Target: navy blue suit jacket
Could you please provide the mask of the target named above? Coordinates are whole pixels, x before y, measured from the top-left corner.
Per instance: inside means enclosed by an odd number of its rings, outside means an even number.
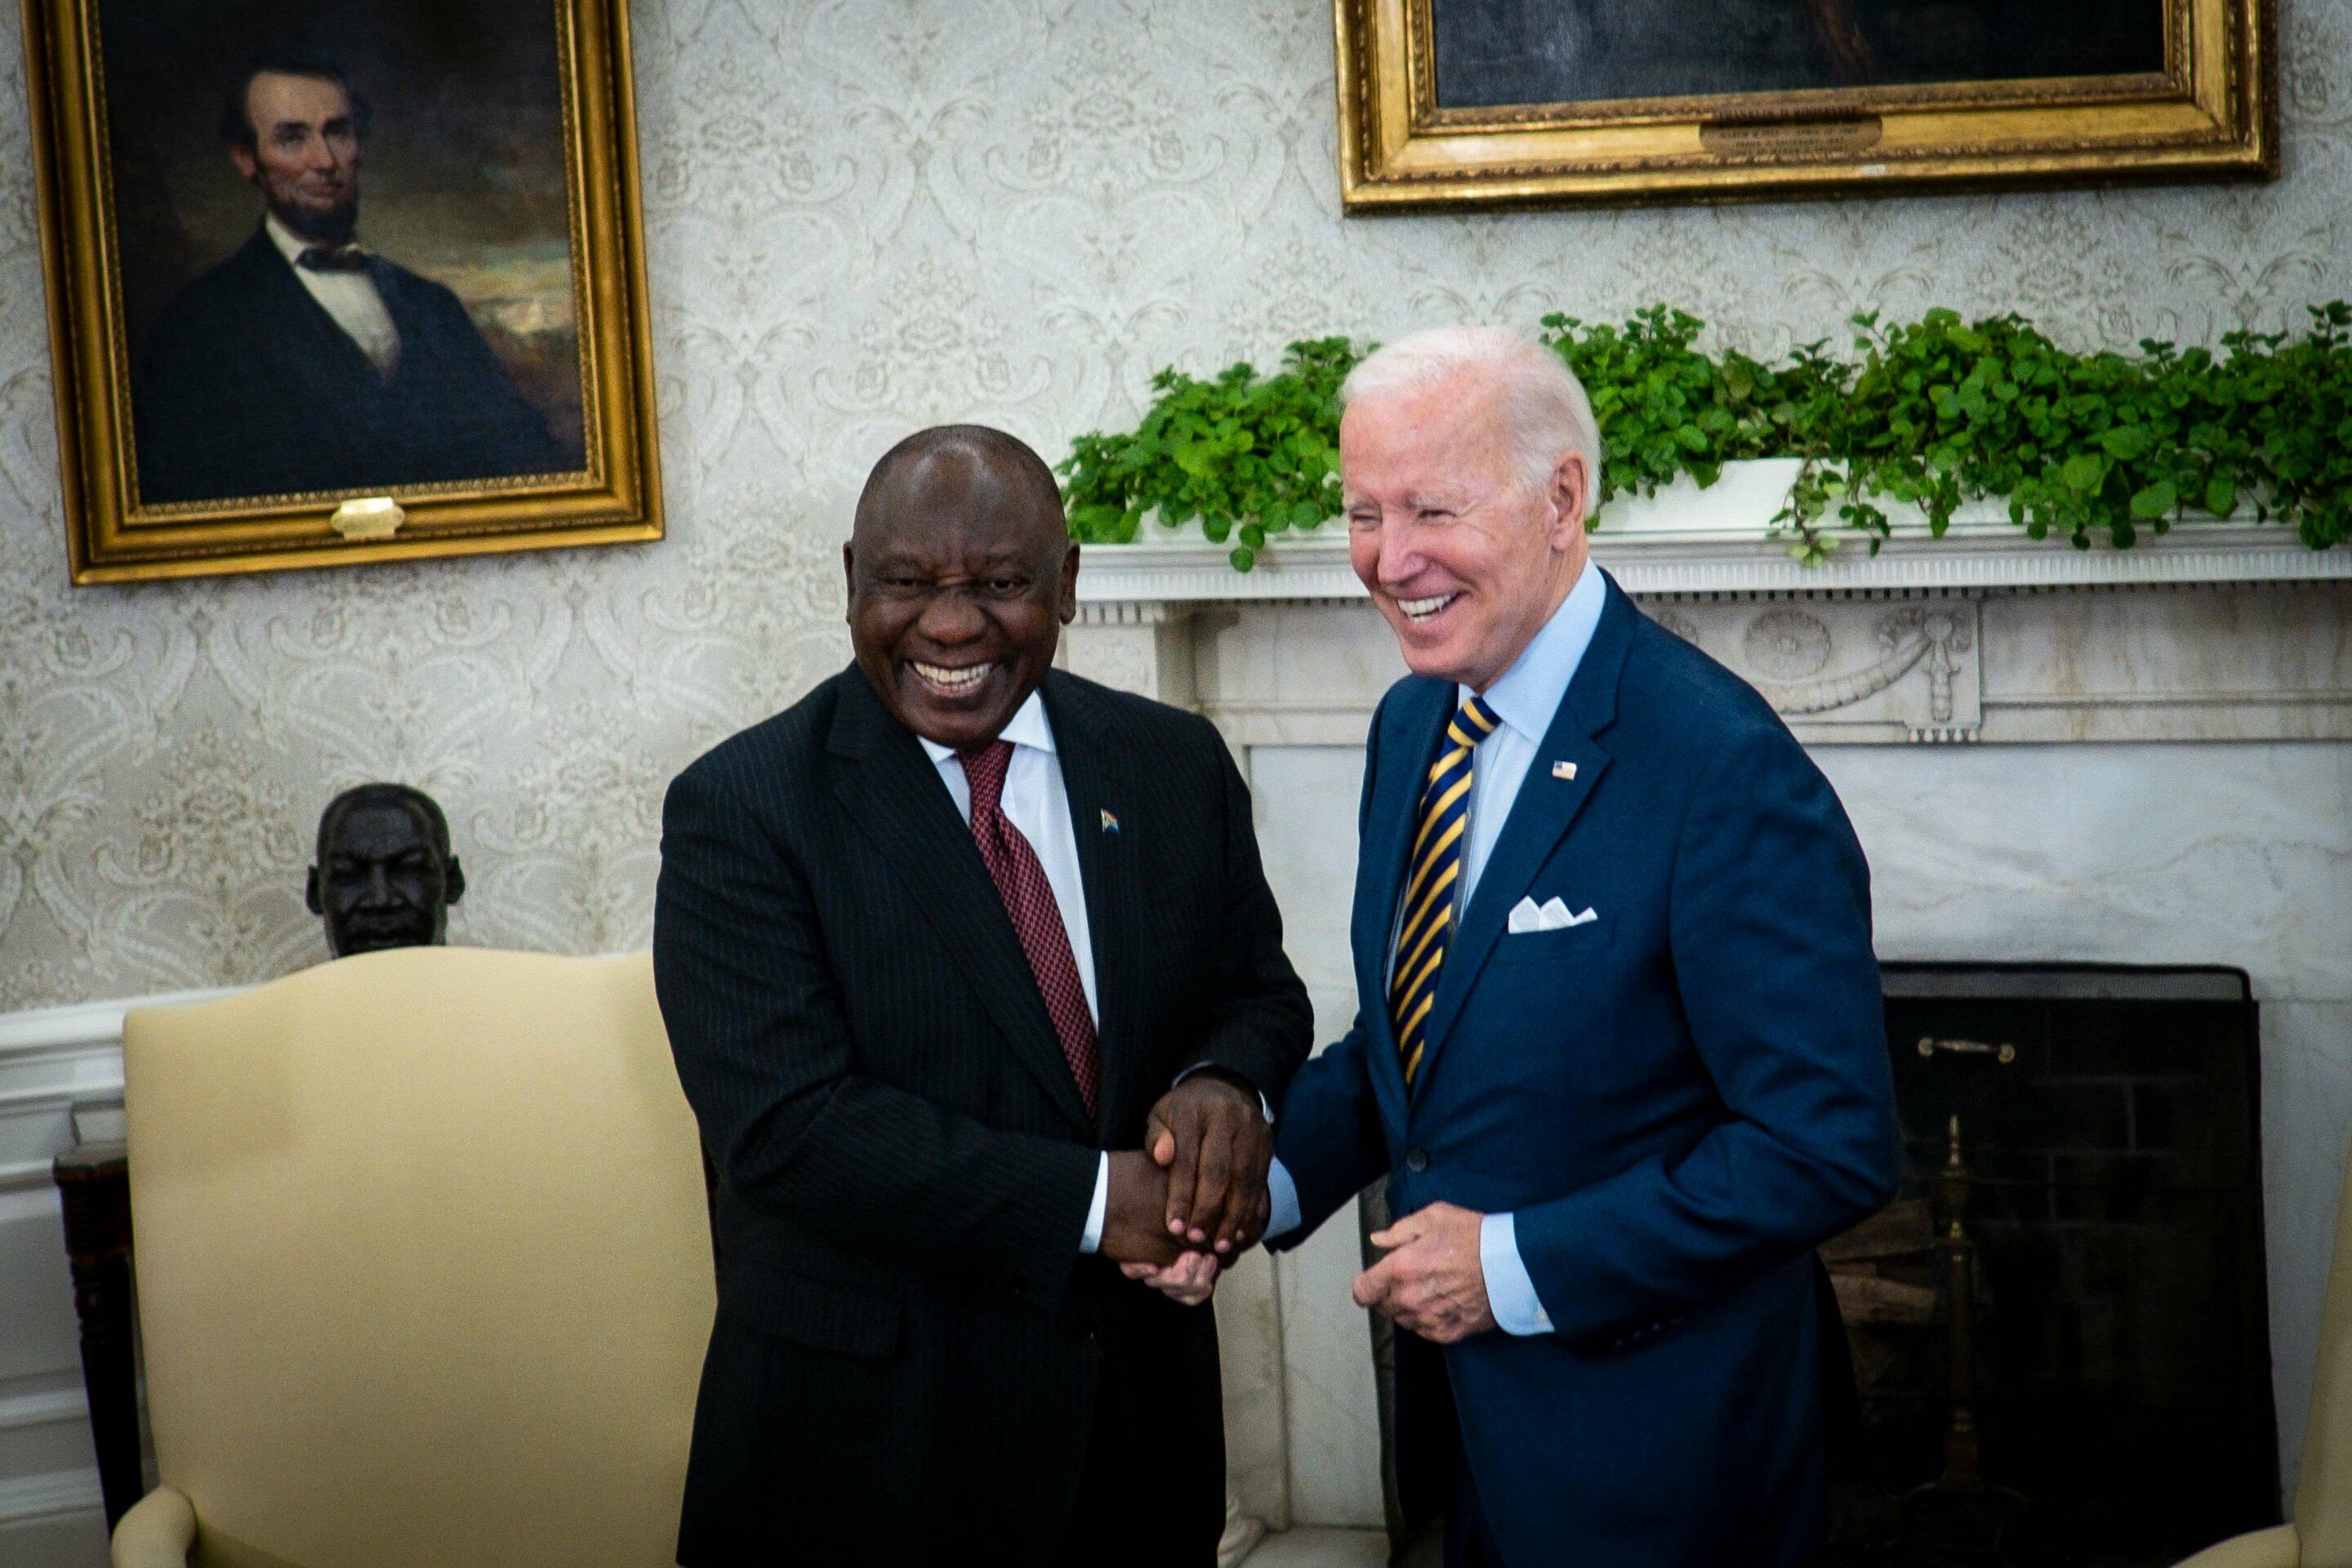
[[[1457,695],[1452,684],[1411,676],[1382,700],[1368,743],[1352,931],[1360,1010],[1352,1031],[1298,1072],[1281,1110],[1277,1152],[1297,1184],[1305,1226],[1276,1243],[1293,1244],[1382,1173],[1398,1215],[1442,1201],[1516,1217],[1517,1246],[1556,1332],[1523,1338],[1489,1331],[1444,1352],[1462,1443],[1495,1543],[1512,1567],[1787,1563],[1809,1552],[1821,1530],[1823,1442],[1812,1247],[1881,1206],[1894,1192],[1899,1152],[1864,856],[1832,788],[1768,705],[1735,676],[1644,617],[1612,580],[1601,623],[1486,865],[1444,965],[1417,1085],[1408,1093],[1381,994],[1419,784]],[[1510,907],[1555,897],[1598,918],[1561,931],[1507,934]],[[1400,1423],[1429,1418],[1400,1388]],[[1419,1447],[1401,1429],[1401,1461]]]

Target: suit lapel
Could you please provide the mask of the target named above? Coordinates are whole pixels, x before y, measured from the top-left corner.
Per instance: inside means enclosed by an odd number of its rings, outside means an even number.
[[[1403,688],[1379,742],[1383,757],[1361,836],[1356,905],[1351,924],[1361,1010],[1372,1031],[1374,1083],[1402,1123],[1406,1090],[1387,998],[1387,970],[1400,894],[1423,781],[1442,728],[1454,709],[1454,687],[1439,680],[1413,679]]]
[[[1618,685],[1639,612],[1610,579],[1601,623],[1529,767],[1444,959],[1426,1031],[1426,1047],[1419,1080],[1425,1085],[1452,1026],[1507,922],[1508,910],[1523,897],[1593,792],[1612,759],[1593,738],[1614,720]],[[1554,767],[1570,763],[1571,777],[1559,777]]]
[[[1119,816],[1132,816],[1127,758],[1107,706],[1080,682],[1059,670],[1047,674],[1044,695],[1067,799],[1081,874],[1094,965],[1101,1068],[1100,1131],[1106,1137],[1140,1119],[1144,1100],[1154,1100],[1168,1085],[1150,1082],[1139,1051],[1139,994],[1146,919],[1136,851],[1123,829],[1114,833],[1108,824]]]
[[[401,353],[394,373],[385,384],[398,384],[408,380],[412,373],[427,382],[434,380],[443,366],[435,351],[441,341],[406,275],[381,257],[371,257],[368,272],[400,338]]]
[[[1018,1058],[1072,1123],[1091,1134],[1094,1129],[1003,902],[934,764],[914,738],[885,710],[854,667],[845,677],[827,750],[845,764],[831,770],[835,795],[893,867],[935,931],[940,947],[963,972]]]
[[[305,341],[295,347],[298,362],[318,368],[310,379],[331,383],[337,389],[363,388],[379,393],[385,381],[358,344],[310,293],[264,232],[249,243],[255,272],[272,300],[269,309]]]

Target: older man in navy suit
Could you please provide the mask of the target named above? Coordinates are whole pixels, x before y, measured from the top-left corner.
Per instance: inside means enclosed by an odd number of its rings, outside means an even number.
[[[576,440],[566,449],[514,385],[456,294],[357,245],[360,170],[369,123],[368,106],[340,63],[305,46],[287,45],[257,53],[233,79],[220,128],[235,167],[262,194],[267,209],[259,228],[237,252],[189,284],[159,313],[139,363],[133,400],[140,500],[151,504],[497,479],[578,468],[585,460]]]
[[[1383,1174],[1394,1219],[1354,1295],[1409,1332],[1398,1336],[1398,1458],[1407,1505],[1445,1504],[1452,1563],[1711,1568],[1794,1563],[1817,1543],[1823,1516],[1824,1422],[1822,1297],[1812,1248],[1887,1201],[1899,1158],[1864,856],[1832,789],[1767,704],[1741,681],[1649,620],[1588,557],[1584,524],[1598,497],[1599,444],[1585,394],[1555,354],[1495,330],[1447,329],[1406,339],[1368,359],[1347,383],[1340,446],[1352,560],[1413,671],[1385,696],[1368,741],[1352,928],[1360,1009],[1353,1029],[1298,1073],[1280,1110],[1270,1237],[1290,1246]]]

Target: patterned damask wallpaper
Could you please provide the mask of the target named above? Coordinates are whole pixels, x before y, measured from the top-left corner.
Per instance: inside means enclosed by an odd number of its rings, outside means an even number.
[[[2310,301],[2352,294],[2352,0],[2284,0],[2286,179],[2277,186],[1703,209],[1344,221],[1337,214],[1329,5],[1293,0],[638,0],[634,12],[670,539],[652,546],[111,589],[67,586],[19,42],[0,43],[0,1010],[268,977],[322,954],[299,895],[315,813],[332,790],[372,776],[419,783],[448,805],[472,886],[452,925],[455,941],[575,952],[616,950],[646,941],[663,786],[699,748],[790,701],[845,658],[837,549],[865,467],[908,427],[953,417],[1001,423],[1058,458],[1072,432],[1131,417],[1156,366],[1271,360],[1290,338],[1478,318],[1529,326],[1548,310],[1612,319],[1661,298],[1692,310],[1751,351],[1836,334],[1854,310],[2021,309],[2081,345],[2284,325]]]

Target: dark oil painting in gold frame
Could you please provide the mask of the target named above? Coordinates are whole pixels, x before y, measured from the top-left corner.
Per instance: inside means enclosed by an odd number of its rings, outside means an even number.
[[[23,0],[70,571],[79,584],[659,539],[662,523],[625,0]]]
[[[1620,205],[1906,191],[2276,177],[2275,22],[2270,0],[1336,0],[1342,205],[1349,213],[1505,205]]]

